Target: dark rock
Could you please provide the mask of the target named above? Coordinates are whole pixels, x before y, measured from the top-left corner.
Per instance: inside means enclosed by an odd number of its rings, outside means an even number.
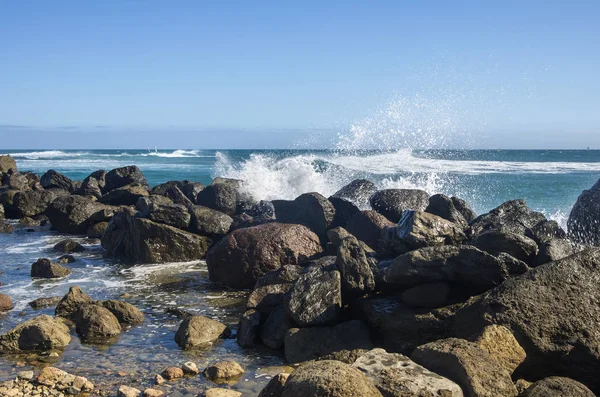
[[[5,219],[5,214],[4,205],[0,203],[0,221],[4,221]]]
[[[279,305],[273,309],[265,321],[261,329],[260,338],[263,344],[273,349],[281,349],[284,345],[285,337],[290,329],[296,327],[295,323],[288,315],[283,305]]]
[[[53,227],[58,231],[62,233],[73,234],[85,234],[92,223],[92,217],[97,213],[107,208],[105,205],[96,202],[82,196],[73,195],[59,200],[54,200],[47,209],[46,213]]]
[[[20,216],[16,212],[14,205],[14,198],[20,191],[12,189],[0,189],[0,204],[2,204],[5,213],[5,217],[10,218],[19,218]]]
[[[546,220],[545,216],[528,208],[524,200],[514,200],[506,202],[489,212],[481,215],[472,221],[469,226],[471,236],[476,236],[486,231],[494,230],[524,235],[527,230]]]
[[[538,253],[538,247],[535,241],[520,234],[492,230],[478,235],[472,240],[471,244],[481,250],[496,256],[504,252],[526,263],[531,264]]]
[[[73,182],[69,178],[58,172],[54,170],[49,170],[41,176],[40,180],[40,184],[46,189],[56,188],[66,190],[72,193],[73,191]]]
[[[206,187],[201,183],[197,182],[183,181],[178,187],[182,192],[193,204],[197,204],[196,201],[198,194]]]
[[[84,179],[83,182],[88,182],[92,179],[94,179],[101,190],[104,190],[106,179],[107,172],[104,170],[98,170],[93,172],[90,175]]]
[[[473,343],[461,339],[451,338],[433,342],[417,347],[411,356],[412,360],[430,370],[459,384],[467,396],[500,396],[512,397],[517,396],[517,391],[508,372],[488,353]]]
[[[321,252],[322,248],[316,235],[307,228],[301,225],[293,225],[277,223],[270,223],[253,227],[236,230],[226,236],[211,248],[206,259],[211,280],[219,282],[234,288],[252,288],[259,277],[284,265],[295,265]]]
[[[429,194],[425,191],[413,189],[386,189],[377,192],[371,196],[370,201],[372,208],[390,220],[395,223],[399,222],[405,210],[424,211],[429,203]]]
[[[567,239],[554,239],[540,244],[539,248],[539,252],[537,256],[534,261],[534,265],[537,266],[550,262],[562,259],[574,254],[575,253],[575,249],[572,242]]]
[[[211,208],[231,216],[235,215],[237,207],[237,188],[228,184],[223,183],[221,184],[214,184],[207,186],[197,194],[196,201],[197,204],[205,207]]]
[[[49,260],[45,258],[41,258],[34,263],[31,268],[31,278],[62,278],[67,276],[71,274],[71,270]]]
[[[29,184],[29,180],[26,175],[18,173],[14,173],[14,174],[8,176],[6,184],[12,189],[23,191],[24,190],[29,190],[30,188]]]
[[[144,197],[149,195],[149,194],[145,185],[138,184],[134,183],[114,189],[109,192],[101,197],[98,201],[105,204],[118,206],[121,205],[131,206],[136,204],[139,198]]]
[[[372,182],[365,179],[356,179],[343,187],[331,196],[330,199],[333,198],[343,199],[351,202],[361,209],[366,209],[370,207],[369,200],[372,195],[377,192],[377,186]]]
[[[569,378],[553,376],[538,381],[534,383],[521,394],[520,397],[595,397],[595,394],[583,384]]]
[[[244,372],[244,371],[240,364],[235,361],[229,360],[220,361],[208,366],[205,370],[204,374],[206,378],[216,383],[220,384],[235,383]]]
[[[247,308],[255,308],[262,312],[266,313],[271,312],[274,308],[283,304],[285,296],[291,288],[293,284],[301,274],[301,267],[294,265],[285,265],[278,269],[267,273],[258,279],[254,288],[248,297],[247,304]]]
[[[184,319],[175,335],[175,342],[182,348],[186,350],[197,348],[201,348],[209,346],[218,339],[226,334],[227,328],[225,325],[219,322],[203,316],[194,316]]]
[[[329,227],[343,227],[346,225],[349,218],[360,211],[356,205],[350,201],[345,199],[331,196],[328,200],[331,202],[335,210],[335,215],[334,219]]]
[[[44,213],[53,201],[57,199],[63,199],[69,196],[69,192],[62,190],[54,190],[50,190],[32,191],[34,190],[19,192],[14,197],[13,206],[16,216],[20,218],[27,217],[33,217]]]
[[[165,196],[168,189],[173,186],[178,188],[182,181],[167,181],[169,182],[162,183],[155,186],[151,189],[150,188],[150,192],[152,195],[156,195]]]
[[[285,373],[280,373],[273,377],[261,391],[257,397],[281,397],[286,383],[289,376],[289,374]]]
[[[135,208],[136,209],[141,212],[144,217],[146,217],[152,212],[155,207],[162,205],[169,205],[174,203],[170,198],[164,196],[152,194],[144,197],[140,197],[136,203]]]
[[[164,196],[172,200],[173,203],[185,206],[187,209],[194,205],[193,201],[188,198],[177,186],[169,186],[165,191]]]
[[[171,226],[179,229],[186,230],[190,225],[191,216],[186,207],[180,204],[159,204],[157,205],[152,205],[152,207],[147,215],[149,219],[155,222]]]
[[[554,239],[567,239],[567,234],[557,222],[553,220],[545,220],[547,221],[542,221],[530,228],[525,231],[525,235],[530,238],[534,240],[538,245],[548,242]]]
[[[47,315],[41,315],[18,325],[11,330],[0,336],[0,353],[17,353],[21,351],[45,351],[53,349],[64,349],[69,343],[71,339],[68,327],[60,321]]]
[[[521,276],[509,279],[495,289],[473,299],[455,315],[455,329],[458,335],[467,337],[481,331],[486,326],[492,324],[503,325],[511,330],[519,343],[526,350],[527,358],[517,371],[528,379],[539,379],[550,375],[561,374],[579,381],[589,386],[594,390],[600,390],[600,379],[597,375],[600,370],[600,352],[597,348],[600,344],[600,325],[596,319],[600,317],[600,306],[592,303],[600,301],[600,291],[597,287],[600,280],[600,251],[590,249],[571,256],[536,268]]]
[[[79,243],[72,239],[65,239],[56,244],[52,247],[56,250],[64,253],[79,252],[85,251],[85,248]]]
[[[371,267],[364,250],[359,242],[354,236],[349,235],[340,241],[337,250],[336,265],[340,272],[341,276],[342,289],[345,299],[351,299],[362,296],[371,292],[375,289],[375,281]]]
[[[66,254],[68,255],[63,255],[58,258],[58,262],[61,264],[67,264],[76,262],[75,256],[71,255]]]
[[[292,287],[284,303],[286,309],[289,316],[301,327],[336,324],[340,320],[342,304],[341,289],[341,277],[338,271],[329,271],[315,267],[307,269],[305,273],[301,274]]]
[[[451,288],[449,284],[444,282],[433,282],[416,286],[406,290],[402,294],[402,302],[409,307],[420,308],[437,308],[445,306],[447,304]]]
[[[12,301],[8,295],[0,293],[0,313],[9,311],[13,308],[13,304]]]
[[[240,319],[238,327],[237,340],[238,344],[242,347],[252,347],[256,345],[259,339],[260,330],[261,324],[261,312],[251,309],[244,313]]]
[[[15,172],[17,172],[17,166],[15,160],[9,155],[1,155],[0,158],[0,173],[8,173],[11,169]]]
[[[0,234],[10,234],[14,233],[14,226],[10,224],[4,224],[0,223]]]
[[[459,225],[464,228],[465,228],[472,219],[467,220],[462,212],[466,212],[467,216],[472,217],[468,211],[472,211],[466,202],[459,204],[460,210],[455,206],[455,200],[461,200],[454,197],[451,198],[442,194],[437,194],[429,197],[429,203],[425,211],[443,218]]]
[[[330,327],[294,328],[289,330],[285,338],[285,354],[287,363],[297,363],[312,360],[338,352],[360,349],[371,350],[373,346],[369,336],[369,330],[361,321],[353,320]]]
[[[105,221],[104,221],[93,224],[89,227],[85,235],[89,238],[94,238],[101,239],[105,231],[108,227],[109,223]]]
[[[121,327],[116,317],[107,308],[92,304],[80,306],[75,316],[76,331],[83,341],[97,343],[110,343],[115,341],[121,333]]]
[[[346,230],[353,235],[359,240],[365,242],[369,247],[378,252],[383,251],[383,245],[382,235],[385,228],[396,226],[382,215],[372,210],[368,210],[357,213],[349,218],[346,225]]]
[[[253,205],[245,211],[246,214],[254,218],[260,218],[273,220],[276,216],[275,207],[271,201],[262,200]]]
[[[86,196],[90,196],[95,197],[98,199],[102,197],[102,190],[97,179],[91,178],[82,182],[81,187],[75,191],[77,195]]]
[[[569,236],[573,241],[588,245],[600,245],[600,180],[588,190],[584,190],[578,198],[570,213],[567,224]]]
[[[469,225],[477,216],[475,212],[474,212],[466,201],[456,197],[451,197],[451,199],[453,203],[455,208],[462,214],[464,218],[467,222]]]
[[[71,319],[74,319],[79,307],[92,303],[92,299],[86,294],[78,286],[70,287],[68,292],[60,301],[57,305],[55,311],[55,315]]]
[[[113,190],[133,183],[142,185],[147,187],[147,182],[144,176],[137,166],[126,166],[109,171],[105,176],[105,185],[103,191],[108,192]]]
[[[318,193],[307,193],[301,195],[292,201],[282,200],[275,200],[272,202],[275,208],[276,217],[278,222],[285,223],[300,224],[306,226],[318,235],[322,241],[326,241],[326,235],[327,231],[332,225],[335,215],[335,209],[332,203],[323,196]]]
[[[530,267],[524,262],[514,257],[509,254],[503,252],[497,255],[497,259],[501,262],[503,267],[507,269],[508,273],[511,275],[520,275],[525,273],[530,270]]]
[[[221,237],[227,234],[229,231],[234,220],[229,216],[219,211],[203,206],[193,206],[190,208],[191,216],[190,231],[195,233],[212,237]]]
[[[97,304],[102,307],[109,310],[117,319],[121,324],[125,324],[132,325],[142,323],[144,320],[144,315],[138,308],[133,305],[126,302],[121,301],[117,300],[107,300],[105,301],[98,301]]]
[[[56,306],[60,301],[62,298],[59,296],[55,297],[39,298],[33,301],[29,302],[29,306],[33,308],[35,310],[39,310],[48,307]]]

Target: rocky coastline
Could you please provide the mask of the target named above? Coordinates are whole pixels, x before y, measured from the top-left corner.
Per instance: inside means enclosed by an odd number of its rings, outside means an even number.
[[[14,228],[48,224],[61,233],[98,239],[107,258],[133,266],[205,259],[211,282],[233,289],[249,291],[245,312],[234,329],[210,317],[180,313],[181,323],[172,337],[181,350],[209,349],[220,339],[234,337],[244,349],[266,348],[281,351],[289,368],[274,376],[258,396],[263,397],[338,396],[448,396],[593,396],[600,391],[600,248],[600,182],[581,194],[570,215],[567,230],[517,199],[478,216],[461,198],[405,189],[380,190],[369,180],[355,180],[328,198],[310,191],[292,200],[256,201],[244,191],[244,181],[216,177],[209,186],[189,181],[170,181],[151,188],[137,166],[95,171],[82,181],[74,181],[52,169],[42,175],[19,171],[11,156],[0,156],[0,233],[13,233]],[[95,300],[79,287],[72,287],[64,297],[48,297],[31,302],[32,306],[55,307],[54,316],[42,315],[20,324],[0,336],[0,358],[31,351],[59,355],[76,337],[83,343],[109,343],[145,321],[144,314],[126,299]],[[195,394],[210,397],[243,395],[228,387],[238,382],[245,369],[235,361],[221,360],[199,369],[194,362],[164,363],[166,369],[152,380],[153,386],[142,390],[129,383],[110,391],[95,389],[93,376],[76,376],[49,365],[19,373],[16,379],[0,384],[0,396],[103,395],[125,397],[174,395],[164,386],[185,377],[203,376],[212,386]],[[72,254],[85,249],[76,241],[66,238],[53,248],[63,255],[56,259],[41,258],[31,266],[31,278],[69,278]],[[11,297],[0,293],[0,313],[13,310]]]

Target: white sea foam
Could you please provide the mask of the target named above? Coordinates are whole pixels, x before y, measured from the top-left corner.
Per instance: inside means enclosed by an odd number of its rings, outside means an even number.
[[[48,151],[40,151],[24,152],[10,153],[11,156],[16,159],[28,159],[32,160],[43,159],[48,159],[66,157],[77,157],[84,156],[90,154],[87,152],[66,152],[55,150],[50,150]]]
[[[150,151],[147,153],[139,154],[144,157],[151,156],[170,158],[194,158],[211,157],[215,157],[213,156],[202,155],[199,150],[185,150],[179,149],[169,153],[168,152]]]

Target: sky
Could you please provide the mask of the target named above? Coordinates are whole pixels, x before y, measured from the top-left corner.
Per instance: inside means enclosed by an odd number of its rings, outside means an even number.
[[[600,30],[598,1],[418,1],[173,1],[53,1],[13,2],[0,0],[0,149],[115,148],[273,148],[332,145],[338,137],[356,133],[379,135],[401,131],[407,138],[401,143],[410,145],[410,138],[425,133],[428,142],[460,147],[551,148],[600,147]]]

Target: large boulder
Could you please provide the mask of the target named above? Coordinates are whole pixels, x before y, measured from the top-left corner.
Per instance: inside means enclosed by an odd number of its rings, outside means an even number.
[[[208,248],[209,243],[206,238],[166,225],[157,223],[148,219],[135,217],[130,211],[124,210],[117,213],[111,220],[102,237],[101,243],[106,254],[110,257],[117,258],[130,263],[156,263],[175,262],[197,260],[203,258]]]
[[[323,325],[330,325],[339,322],[342,306],[341,283],[341,277],[339,271],[335,270],[328,270],[318,267],[312,267],[298,277],[287,296],[284,304],[288,314],[300,327],[316,326]]]
[[[450,338],[433,342],[417,347],[410,357],[413,361],[432,371],[450,379],[460,385],[467,397],[515,397],[518,393],[509,374],[493,357],[473,343],[458,338]]]
[[[97,343],[108,343],[113,342],[117,339],[121,332],[121,327],[117,318],[107,308],[92,304],[80,306],[75,316],[76,330],[83,341]]]
[[[63,233],[72,234],[85,234],[92,223],[92,217],[97,213],[109,207],[82,196],[73,195],[68,197],[53,201],[47,208],[46,213],[51,223],[56,230]]]
[[[504,203],[498,207],[485,214],[481,215],[472,221],[469,226],[470,234],[476,236],[486,231],[495,230],[523,235],[527,232],[527,230],[536,226],[541,222],[547,222],[546,218],[542,213],[536,212],[528,208],[524,200],[512,200]]]
[[[115,169],[108,172],[105,176],[105,185],[103,191],[105,192],[109,192],[117,188],[125,186],[129,184],[135,183],[147,186],[147,183],[146,179],[138,167],[134,165],[135,166],[128,166]]]
[[[460,387],[452,381],[428,370],[403,355],[395,353],[389,353],[382,349],[378,348],[370,351],[359,357],[351,366],[358,369],[372,381],[384,397],[411,396],[432,396],[462,397],[463,393]]]
[[[191,214],[190,231],[195,233],[212,237],[221,237],[227,234],[231,227],[233,220],[230,216],[222,212],[204,206],[194,205],[189,210]]]
[[[424,211],[427,207],[429,203],[429,194],[423,190],[411,189],[385,189],[377,192],[371,196],[370,201],[372,208],[390,220],[395,223],[399,222],[405,210]]]
[[[379,252],[383,251],[384,244],[382,239],[384,229],[387,227],[392,227],[396,225],[387,219],[387,218],[373,210],[367,210],[363,211],[360,211],[349,218],[345,227],[347,231],[353,235],[359,240],[364,242],[372,249]]]
[[[377,191],[376,185],[371,181],[364,179],[356,179],[343,187],[331,196],[332,198],[345,199],[355,204],[359,209],[367,209],[370,207],[369,200],[372,195]]]
[[[138,183],[132,183],[112,190],[101,197],[98,201],[105,204],[117,206],[122,205],[128,206],[135,205],[140,198],[148,196],[149,194],[146,186]]]
[[[175,335],[175,342],[183,349],[188,350],[198,348],[204,348],[210,345],[226,334],[227,328],[225,325],[219,322],[203,316],[190,316],[183,320]]]
[[[248,308],[255,308],[262,312],[270,312],[276,307],[283,304],[285,296],[301,274],[301,267],[296,265],[285,265],[278,269],[267,273],[258,279],[253,290],[248,296],[247,305]]]
[[[92,178],[88,180],[84,180],[79,188],[75,193],[76,195],[95,197],[98,199],[102,197],[102,190],[98,183],[97,179]]]
[[[77,313],[80,307],[87,305],[92,303],[92,299],[86,294],[78,286],[70,287],[68,292],[60,301],[57,305],[55,309],[55,313],[56,315],[74,320]]]
[[[71,274],[71,270],[56,263],[52,262],[48,259],[44,258],[39,258],[36,262],[32,264],[31,271],[30,273],[32,278],[62,278],[67,276]]]
[[[338,361],[328,360],[305,363],[297,369],[288,377],[283,392],[282,397],[296,397],[317,396],[340,397],[382,397],[382,395],[375,386],[372,381],[357,369]]]
[[[55,188],[60,189],[66,190],[73,193],[73,181],[64,175],[54,170],[49,170],[41,176],[40,181],[41,186],[47,189]]]
[[[298,196],[294,201],[280,200],[275,200],[272,202],[275,208],[276,217],[278,222],[285,223],[300,224],[306,226],[318,235],[322,241],[326,241],[326,233],[333,223],[335,215],[335,209],[332,203],[319,193],[308,193]]]
[[[52,349],[64,349],[70,342],[69,328],[62,322],[47,315],[41,315],[18,325],[14,328],[6,333],[0,336],[0,353],[16,353],[20,351],[44,351]]]
[[[29,217],[33,217],[44,213],[53,201],[57,199],[66,199],[69,195],[68,191],[56,189],[52,189],[50,190],[31,190],[18,192],[14,197],[13,202],[13,210],[18,218]]]
[[[317,235],[304,226],[298,225],[275,223],[269,223],[261,225],[236,230],[226,236],[211,248],[206,259],[211,280],[219,282],[234,288],[252,288],[258,278],[270,271],[285,265],[296,265],[321,252],[322,248]]]
[[[509,279],[494,289],[473,299],[456,314],[454,327],[459,336],[467,337],[481,331],[485,326],[492,324],[505,325],[513,334],[528,356],[518,370],[526,379],[539,379],[551,375],[560,374],[578,380],[596,390],[600,390],[600,379],[597,375],[600,370],[600,325],[597,320],[600,316],[600,306],[593,302],[600,302],[600,290],[597,286],[600,282],[600,250],[589,249],[566,258],[537,267],[521,276]]]
[[[525,360],[526,354],[524,350],[518,343],[509,329],[500,325],[491,325],[484,328],[480,333],[475,335],[470,338],[477,346],[486,351],[493,357],[511,374],[515,371],[518,366]]]
[[[8,173],[11,169],[12,170],[17,173],[17,165],[14,159],[9,155],[1,155],[0,158],[0,174],[4,173]]]
[[[578,198],[570,213],[567,224],[569,236],[572,240],[583,244],[594,245],[600,245],[600,180],[587,190],[584,190]]]
[[[538,252],[538,246],[535,241],[520,234],[495,230],[481,233],[472,240],[471,244],[481,250],[496,256],[503,252],[508,254],[528,264],[532,264]]]
[[[186,231],[190,225],[191,216],[188,210],[184,205],[171,203],[158,204],[153,202],[148,210],[145,214],[149,219],[155,222],[175,227]],[[144,201],[144,198],[139,199]]]
[[[596,395],[587,387],[583,384],[572,379],[563,377],[553,376],[537,381],[527,388],[519,397],[595,397]]]
[[[361,296],[371,292],[375,289],[375,280],[370,263],[367,258],[365,251],[357,239],[351,234],[339,241],[337,249],[336,265],[341,274],[342,288],[344,295],[353,298]]]
[[[465,201],[455,197],[449,197],[442,194],[437,194],[429,197],[429,203],[425,211],[443,218],[459,225],[462,227],[466,227],[475,217],[475,213],[473,211]]]
[[[316,359],[336,353],[361,349],[366,350],[370,350],[373,346],[369,336],[369,330],[361,321],[353,320],[330,327],[294,328],[290,329],[285,337],[285,356],[288,363],[297,363]]]
[[[225,183],[219,183],[207,186],[201,191],[198,194],[196,198],[196,204],[216,210],[231,216],[236,214],[238,195],[236,186]]]

